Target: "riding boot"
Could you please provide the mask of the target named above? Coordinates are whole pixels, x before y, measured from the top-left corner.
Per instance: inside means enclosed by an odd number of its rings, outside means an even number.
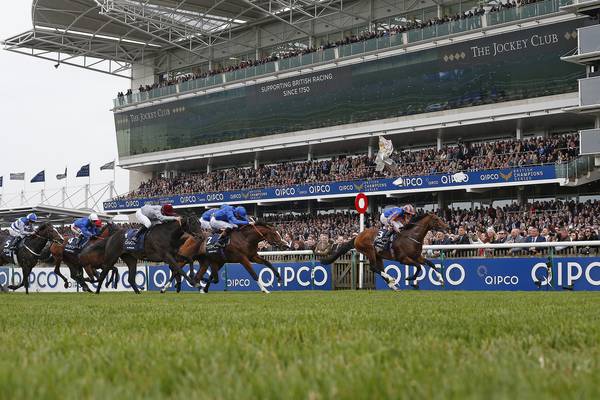
[[[11,242],[8,248],[8,249],[12,251],[16,251],[21,240],[21,238],[17,236],[16,237],[12,237]]]
[[[142,226],[136,233],[133,239],[137,242],[137,241],[142,235],[148,231],[148,230],[149,229],[144,226]]]
[[[215,247],[220,248],[224,248],[227,244],[229,233],[231,232],[231,228],[226,228],[221,234],[219,238]]]
[[[394,231],[390,229],[385,232],[381,237],[379,241],[376,246],[379,250],[384,250],[388,248],[390,239],[394,233]]]

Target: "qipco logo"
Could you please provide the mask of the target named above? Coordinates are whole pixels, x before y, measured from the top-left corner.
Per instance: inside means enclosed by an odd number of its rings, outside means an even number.
[[[186,196],[180,196],[179,199],[180,204],[192,204],[197,202],[197,200],[196,196],[192,195],[188,195]]]
[[[414,283],[418,284],[419,282],[426,281],[435,286],[441,286],[441,282],[439,280],[440,273],[431,268],[423,266],[413,282],[407,281],[406,278],[412,276],[416,271],[416,267],[404,265],[405,266],[399,266],[391,264],[385,268],[385,272],[393,278],[395,279],[395,284],[398,285],[404,283],[405,287]],[[456,262],[443,269],[443,278],[445,283],[452,286],[458,286],[464,282],[466,275],[464,267]],[[435,265],[438,269],[442,266],[439,265]]]
[[[301,266],[297,268],[291,267],[278,267],[277,270],[282,277],[283,282],[281,286],[285,287],[295,284],[301,287],[309,287],[312,283],[316,287],[322,287],[327,284],[329,277],[327,270],[319,265],[313,268],[306,266]],[[259,274],[259,281],[266,286],[274,286],[277,282],[273,271],[268,268],[263,268]]]
[[[223,201],[224,199],[224,195],[221,193],[213,193],[207,195],[207,200],[208,202],[217,201]]]
[[[309,192],[310,194],[329,193],[331,192],[331,188],[330,185],[314,185],[309,187]]]
[[[296,193],[296,192],[295,188],[291,187],[289,188],[279,188],[275,189],[275,195],[278,197],[290,196],[294,196]]]

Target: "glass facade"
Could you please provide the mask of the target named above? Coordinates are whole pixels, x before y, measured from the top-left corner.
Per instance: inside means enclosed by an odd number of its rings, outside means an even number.
[[[578,20],[488,37],[483,39],[406,54],[267,83],[224,91],[131,111],[116,113],[115,118],[120,156],[126,156],[288,132],[444,110],[577,91],[577,79],[586,75],[583,67],[561,61],[560,57],[577,46],[577,39],[572,33],[584,22]]]

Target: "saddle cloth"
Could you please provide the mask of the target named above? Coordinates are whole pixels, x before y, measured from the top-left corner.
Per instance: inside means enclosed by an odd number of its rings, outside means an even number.
[[[144,247],[145,237],[147,234],[147,232],[144,232],[136,239],[139,229],[129,229],[125,234],[124,250],[129,251],[143,251]]]
[[[67,242],[64,247],[64,252],[75,254],[79,252],[80,251],[79,244],[79,238],[77,237],[71,237]]]

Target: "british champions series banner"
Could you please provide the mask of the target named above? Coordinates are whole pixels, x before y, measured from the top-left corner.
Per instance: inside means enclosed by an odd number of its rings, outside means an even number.
[[[107,211],[125,210],[139,208],[146,204],[162,204],[169,203],[175,206],[206,206],[219,205],[225,203],[244,203],[276,201],[283,199],[295,200],[328,197],[338,197],[352,196],[360,192],[375,194],[422,191],[430,191],[443,189],[493,186],[516,184],[533,184],[558,182],[554,164],[546,166],[534,166],[496,170],[488,170],[473,172],[460,172],[453,174],[440,174],[391,178],[383,178],[313,184],[308,184],[245,190],[177,195],[149,198],[142,198],[106,201],[103,208]]]

